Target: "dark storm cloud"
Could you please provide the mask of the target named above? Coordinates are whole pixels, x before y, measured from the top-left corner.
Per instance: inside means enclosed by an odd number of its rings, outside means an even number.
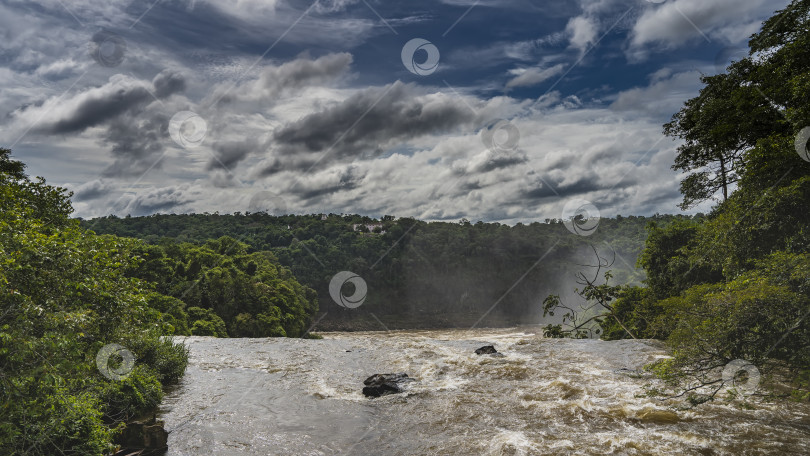
[[[465,194],[470,192],[471,191],[478,190],[483,188],[479,181],[470,181],[472,182],[467,182],[462,184],[460,187],[460,193],[458,194]]]
[[[333,169],[314,174],[305,179],[298,180],[295,184],[285,189],[285,193],[294,194],[306,201],[308,206],[317,206],[324,200],[337,193],[358,189],[363,185],[367,173],[358,169],[356,166],[350,166],[342,169]]]
[[[154,165],[158,165],[159,156],[164,150],[164,141],[168,136],[168,125],[169,119],[166,114],[158,112],[145,112],[138,115],[127,115],[111,121],[103,135],[103,143],[110,145],[112,154],[116,159],[114,163],[104,170],[103,175],[107,177],[139,175]]]
[[[263,73],[259,81],[271,95],[275,95],[289,89],[297,89],[314,85],[321,85],[328,82],[345,73],[351,64],[353,59],[350,53],[339,53],[326,55],[314,60],[300,58],[276,67],[270,68]]]
[[[186,87],[186,80],[181,74],[173,71],[166,70],[158,74],[152,81],[155,91],[155,96],[160,99],[166,98],[173,94],[185,91]]]
[[[73,194],[72,200],[78,202],[94,200],[108,195],[114,186],[111,183],[104,180],[93,180],[82,185],[72,190]]]
[[[126,112],[138,109],[153,101],[149,92],[144,86],[133,86],[125,88],[121,88],[105,93],[94,93],[85,99],[71,112],[67,113],[63,119],[39,128],[43,133],[60,134],[80,132],[88,128],[102,124],[116,118]]]
[[[212,146],[217,159],[212,159],[207,165],[207,170],[222,169],[230,170],[235,166],[252,152],[258,150],[260,144],[254,139],[246,139],[241,141],[221,142],[217,142]]]
[[[92,127],[113,121],[120,116],[126,113],[137,113],[144,107],[156,99],[152,96],[162,99],[185,89],[185,79],[179,74],[164,70],[153,79],[153,86],[154,94],[144,85],[139,81],[131,79],[118,79],[96,89],[91,89],[84,93],[76,96],[73,110],[63,113],[60,120],[42,126],[40,130],[47,133],[60,134],[80,132]]]
[[[304,88],[315,86],[324,86],[346,74],[353,60],[352,55],[348,53],[339,53],[326,55],[313,60],[305,55],[296,59],[278,66],[270,66],[263,70],[259,78],[255,83],[247,84],[232,92],[225,92],[221,95],[215,95],[215,99],[221,97],[221,102],[227,102],[241,99],[256,100],[258,96],[273,99],[282,95],[288,95]],[[230,86],[226,85],[220,90],[229,90]]]
[[[274,158],[261,165],[261,168],[258,175],[265,176],[270,176],[278,173],[285,170],[285,166],[278,158]],[[305,167],[308,168],[315,162],[308,162],[309,164]],[[303,168],[305,166],[299,166]]]
[[[473,168],[471,172],[480,173],[485,173],[522,164],[528,162],[528,157],[523,153],[519,153],[516,151],[507,153],[505,152],[495,154]]]
[[[469,163],[454,167],[453,172],[460,179],[465,179],[452,194],[457,197],[465,196],[471,191],[497,187],[505,182],[501,179],[493,180],[482,176],[488,173],[502,169],[512,168],[529,162],[528,158],[524,152],[518,150],[504,151],[497,151],[487,150],[482,157],[473,157]],[[520,169],[515,169],[509,172],[509,176],[524,172]],[[513,177],[508,177],[505,179],[510,179]]]
[[[450,131],[466,125],[472,125],[476,116],[460,99],[445,95],[428,96],[420,94],[414,86],[397,82],[381,88],[375,87],[363,90],[338,104],[307,116],[298,121],[286,125],[274,131],[272,145],[281,155],[299,155],[303,153],[330,152],[330,158],[337,159],[349,156],[360,157],[370,152],[375,153],[396,142],[404,142],[418,137]]]
[[[561,197],[565,198],[584,194],[595,191],[611,188],[611,185],[600,185],[598,176],[594,174],[589,174],[586,176],[582,176],[572,182],[567,182],[563,183],[563,179],[555,179],[549,176],[544,177],[543,181],[539,180],[535,184],[523,192],[523,196],[531,200],[553,197]]]
[[[132,175],[140,174],[156,164],[157,156],[164,151],[163,141],[168,135],[169,114],[162,112],[163,106],[150,106],[156,99],[165,99],[176,93],[182,92],[186,86],[185,78],[177,72],[167,70],[160,73],[153,79],[151,88],[140,81],[129,78],[115,77],[103,86],[91,89],[77,95],[66,103],[67,109],[57,114],[58,120],[43,124],[39,129],[42,133],[55,134],[78,133],[92,127],[103,126],[107,129],[101,133],[100,143],[108,145],[116,161],[103,172],[105,177]]]
[[[330,195],[338,192],[352,190],[358,187],[358,182],[351,180],[341,180],[341,182],[326,187],[309,189],[300,193],[301,198],[311,203],[311,200],[327,195]]]

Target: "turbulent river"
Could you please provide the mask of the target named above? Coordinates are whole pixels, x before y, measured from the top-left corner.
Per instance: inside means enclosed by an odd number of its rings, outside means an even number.
[[[810,454],[810,409],[802,404],[755,403],[753,407],[740,407],[738,402],[717,401],[690,410],[674,409],[654,398],[641,397],[646,380],[622,372],[621,368],[633,370],[667,354],[659,343],[648,341],[615,341],[543,339],[538,328],[504,329],[326,333],[323,340],[279,339],[219,339],[204,337],[179,338],[190,348],[190,363],[182,383],[165,398],[160,414],[170,432],[168,455],[569,455],[591,454],[674,455]],[[404,393],[370,400],[362,395],[362,381],[371,374],[403,371],[415,379]],[[504,357],[473,354],[477,347],[493,344]]]

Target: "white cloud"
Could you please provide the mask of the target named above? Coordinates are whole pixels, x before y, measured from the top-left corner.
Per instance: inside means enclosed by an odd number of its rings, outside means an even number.
[[[597,25],[593,19],[581,16],[570,19],[566,27],[566,31],[569,33],[571,46],[575,47],[581,51],[584,51],[595,42],[597,35]]]
[[[507,82],[506,87],[508,88],[533,86],[541,83],[563,72],[565,65],[563,64],[558,64],[551,67],[542,69],[540,68],[533,68],[514,70],[510,73],[517,75],[514,78]]]
[[[646,100],[659,102],[667,93],[676,101],[678,90],[689,88],[690,74],[661,72],[652,76],[650,86],[620,93],[611,107],[584,107],[579,99],[552,94],[535,102],[503,96],[484,98],[425,88],[402,88],[412,92],[413,109],[434,110],[436,105],[454,105],[463,112],[473,107],[476,121],[497,118],[511,119],[521,136],[514,151],[489,151],[482,141],[480,128],[463,122],[460,129],[399,136],[380,155],[361,157],[354,155],[339,156],[310,173],[295,165],[296,156],[274,156],[273,147],[238,154],[239,161],[225,171],[211,166],[210,148],[249,138],[264,142],[273,130],[357,98],[361,90],[330,87],[334,79],[314,77],[304,91],[271,90],[279,96],[262,112],[246,111],[244,101],[221,105],[212,111],[190,104],[211,120],[210,141],[198,149],[187,151],[172,147],[159,168],[152,169],[134,189],[121,179],[89,179],[86,183],[76,182],[76,176],[62,176],[77,193],[77,216],[90,217],[109,213],[138,215],[156,212],[248,211],[249,195],[265,190],[281,195],[290,211],[298,213],[336,211],[412,216],[427,219],[456,219],[462,217],[513,222],[559,217],[567,198],[576,197],[592,200],[604,215],[654,212],[663,206],[674,207],[679,200],[676,175],[668,169],[674,153],[671,141],[660,141],[660,120],[643,114]],[[66,115],[91,100],[99,100],[117,91],[149,86],[148,82],[118,75],[103,85],[59,100],[52,99],[24,114],[27,121],[46,113],[41,125],[59,124]],[[339,61],[335,74],[341,74],[348,58],[335,55],[312,67],[312,59],[267,68],[235,89],[267,87],[266,75],[298,74],[290,68],[326,68]],[[542,70],[533,68],[522,73],[525,83],[560,72],[560,65]],[[275,162],[281,171],[263,177],[260,171]],[[100,134],[91,128],[86,135]]]
[[[677,175],[670,170],[676,144],[661,137],[661,123],[698,90],[697,72],[686,71],[693,62],[668,62],[641,87],[618,90],[607,86],[562,94],[555,91],[535,101],[502,96],[503,88],[532,87],[561,74],[580,51],[593,44],[636,0],[582,0],[580,8],[559,5],[558,30],[543,30],[543,38],[511,42],[500,37],[479,47],[442,51],[449,66],[474,69],[495,68],[492,79],[449,90],[440,78],[409,79],[399,98],[387,97],[374,109],[361,102],[353,113],[370,113],[364,121],[353,124],[359,114],[343,115],[346,129],[334,129],[326,113],[348,113],[349,100],[380,93],[406,72],[397,63],[390,74],[354,69],[370,49],[354,50],[380,30],[389,33],[369,10],[363,18],[341,17],[336,21],[315,10],[288,34],[280,45],[246,75],[257,55],[150,41],[137,33],[150,30],[148,20],[134,29],[124,63],[115,69],[97,67],[87,53],[87,42],[99,23],[130,25],[134,12],[125,1],[107,3],[104,21],[90,11],[91,1],[77,0],[74,9],[93,26],[82,30],[75,24],[57,26],[53,16],[35,17],[1,4],[0,21],[7,38],[0,46],[11,62],[0,68],[0,105],[6,106],[0,138],[8,144],[31,125],[36,125],[16,150],[29,154],[32,171],[75,190],[77,215],[86,217],[117,213],[245,211],[253,194],[266,190],[283,196],[292,212],[342,211],[427,218],[461,218],[497,220],[509,223],[559,217],[568,197],[591,199],[605,215],[672,211],[679,200]],[[634,22],[624,50],[633,53],[677,46],[702,37],[673,7],[678,5],[716,43],[743,40],[774,7],[763,0],[700,2],[696,0],[671,0],[661,5],[644,4]],[[132,94],[136,112],[119,120],[121,137],[140,139],[154,133],[146,166],[162,155],[162,162],[147,173],[98,178],[106,168],[132,151],[116,152],[109,138],[109,123],[92,117],[99,109],[85,110],[87,123],[72,125],[81,106],[99,107],[102,100]],[[220,12],[213,16],[240,30],[239,38],[264,49],[302,13],[284,2],[196,0],[209,2]],[[318,156],[319,151],[283,154],[275,134],[313,116],[326,121],[301,137],[304,145],[331,131],[326,144],[342,141],[319,166],[306,173],[297,161]],[[208,138],[198,149],[183,150],[160,131],[174,112],[192,109],[208,121]],[[521,134],[516,150],[489,151],[481,140],[481,125],[496,118],[509,119]],[[186,71],[188,90],[157,101],[140,89],[154,90],[153,77],[167,67]],[[444,112],[447,107],[467,115],[449,128],[425,128],[421,123],[405,121]],[[340,13],[356,0],[322,3],[323,8]],[[398,61],[399,54],[382,49],[380,65]],[[41,0],[47,7],[72,21],[57,1]],[[235,88],[217,105],[210,104],[235,82]],[[283,57],[308,48],[314,56]],[[446,0],[460,7],[472,5],[474,0]],[[398,103],[390,116],[382,116],[388,103]],[[367,154],[353,154],[353,148],[379,149]],[[477,6],[500,7],[505,3],[493,0]],[[354,53],[331,51],[333,42]],[[216,153],[227,169],[211,164]],[[117,117],[116,103],[103,106]],[[65,92],[85,70],[90,70],[74,87]],[[195,13],[212,15],[207,4]],[[144,125],[142,113],[156,121]],[[275,165],[277,173],[260,172]]]
[[[215,8],[223,14],[229,15],[248,22],[255,22],[273,20],[276,16],[276,11],[279,2],[276,0],[203,0],[208,4]],[[189,4],[189,9],[193,9],[196,3],[196,1]]]
[[[562,102],[538,111],[516,99],[500,98],[499,109],[512,109],[511,122],[520,130],[520,140],[515,151],[489,151],[484,145],[478,131],[455,132],[414,141],[403,140],[400,145],[413,153],[395,153],[372,159],[350,159],[332,163],[324,169],[308,173],[292,169],[253,181],[249,175],[264,157],[252,156],[247,165],[236,170],[241,185],[234,182],[214,190],[210,182],[223,177],[213,172],[189,184],[187,177],[192,171],[189,160],[174,160],[164,165],[165,172],[173,175],[172,167],[179,167],[181,178],[167,179],[165,174],[150,174],[132,196],[114,208],[109,207],[120,192],[111,192],[109,198],[94,199],[92,207],[77,205],[82,216],[105,214],[113,208],[118,215],[186,211],[247,210],[248,195],[267,190],[280,195],[292,212],[302,213],[327,211],[395,214],[430,219],[456,219],[462,216],[473,219],[501,220],[508,223],[559,217],[566,200],[575,196],[593,201],[604,215],[655,212],[663,205],[674,207],[679,200],[676,175],[668,169],[674,153],[672,141],[661,141],[660,123],[631,113],[626,114],[603,108],[565,107]],[[199,172],[205,172],[202,160],[197,166]],[[97,188],[92,183],[83,188]]]
[[[645,87],[638,87],[619,92],[610,106],[613,110],[660,119],[667,119],[681,108],[685,100],[697,95],[702,84],[700,80],[700,72],[692,71],[673,73],[669,70],[663,69],[650,76],[651,84]]]
[[[630,42],[631,48],[640,48],[646,45],[654,44],[666,48],[678,47],[692,40],[719,40],[726,43],[737,43],[746,38],[746,33],[750,33],[758,29],[762,19],[787,4],[787,0],[715,0],[711,1],[701,0],[672,0],[649,8],[640,16],[633,28]]]

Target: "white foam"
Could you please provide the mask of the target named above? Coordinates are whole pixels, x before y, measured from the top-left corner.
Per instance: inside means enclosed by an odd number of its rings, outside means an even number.
[[[506,454],[518,456],[533,454],[541,449],[538,442],[534,442],[530,439],[522,432],[503,429],[498,429],[498,433],[490,439],[489,443],[486,449],[486,455],[499,456]]]

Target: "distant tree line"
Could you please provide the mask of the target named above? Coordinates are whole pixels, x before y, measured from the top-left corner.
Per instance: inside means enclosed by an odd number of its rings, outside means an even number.
[[[232,250],[240,256],[261,254],[273,256],[304,285],[316,291],[321,316],[317,329],[367,329],[470,326],[478,322],[480,326],[498,326],[540,322],[542,296],[572,282],[581,262],[588,261],[592,245],[615,254],[618,259],[613,273],[618,280],[639,284],[645,275],[634,265],[647,237],[646,225],[653,221],[662,226],[695,219],[687,216],[618,217],[602,219],[596,233],[588,237],[573,235],[558,218],[512,226],[498,223],[470,222],[424,222],[409,218],[383,217],[379,220],[359,215],[320,214],[275,216],[264,213],[230,214],[170,214],[122,218],[111,216],[82,221],[83,226],[96,232],[147,240],[157,249],[162,249],[164,261],[184,264],[182,272],[193,266],[174,246],[209,248],[213,239],[228,236],[218,241],[246,247]],[[333,275],[344,270],[358,274],[369,285],[367,299],[358,309],[348,309],[338,305],[330,298],[328,287]],[[180,290],[188,284],[188,279],[171,280],[175,289],[162,288],[162,292],[179,298],[187,305],[211,309],[227,321],[235,317],[233,312],[223,313],[223,305],[212,306],[208,300],[192,298],[197,290],[180,298]],[[379,225],[381,233],[369,233],[354,226]],[[173,277],[166,265],[153,281]],[[228,246],[216,247],[219,252],[227,252]],[[145,268],[138,276],[147,277]]]

